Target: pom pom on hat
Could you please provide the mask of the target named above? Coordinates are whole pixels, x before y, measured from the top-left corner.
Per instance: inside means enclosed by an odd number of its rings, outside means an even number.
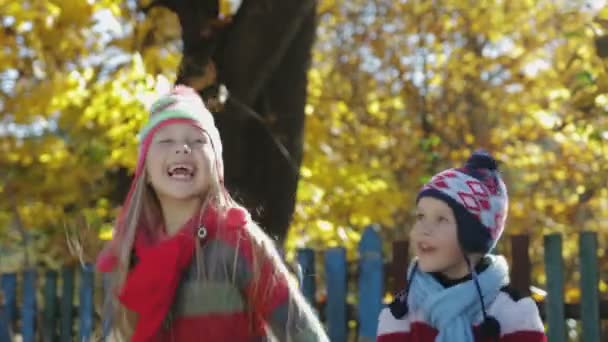
[[[472,154],[466,162],[465,167],[471,169],[487,169],[491,171],[498,171],[498,163],[490,154],[483,150],[478,150]]]

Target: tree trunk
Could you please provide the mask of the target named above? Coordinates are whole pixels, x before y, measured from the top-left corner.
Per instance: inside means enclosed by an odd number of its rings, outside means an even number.
[[[294,209],[298,178],[298,171],[301,163],[307,79],[307,73],[316,26],[316,0],[270,0],[244,1],[232,22],[225,25],[217,21],[217,0],[164,2],[163,4],[177,13],[182,26],[183,56],[177,82],[191,85],[198,89],[212,108],[222,84],[229,92],[228,98],[220,109],[214,112],[224,145],[224,157],[227,187],[233,196],[251,210],[254,217],[270,235],[282,243],[286,235]]]

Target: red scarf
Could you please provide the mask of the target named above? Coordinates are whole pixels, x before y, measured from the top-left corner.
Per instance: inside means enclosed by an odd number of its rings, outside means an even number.
[[[158,332],[173,302],[177,288],[186,270],[191,263],[195,248],[195,244],[198,239],[198,214],[183,226],[178,233],[169,238],[154,242],[147,239],[142,229],[139,230],[134,244],[134,251],[139,261],[129,272],[118,298],[125,307],[139,315],[131,342],[159,342]],[[225,223],[227,228],[241,227],[246,223],[248,215],[241,207],[229,210]],[[101,271],[106,272],[113,270],[117,263],[117,258],[110,248],[99,256],[97,266]],[[203,216],[202,223],[207,230],[206,239],[214,235],[217,227],[217,212],[210,207]]]

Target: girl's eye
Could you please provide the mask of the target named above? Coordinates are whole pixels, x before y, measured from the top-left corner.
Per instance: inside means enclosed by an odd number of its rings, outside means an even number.
[[[417,213],[416,216],[415,215],[417,221],[419,221],[423,219],[424,217],[424,215],[420,213]]]
[[[159,140],[159,143],[162,144],[169,144],[174,142],[174,140],[169,138],[167,138]]]
[[[439,218],[438,216],[438,221],[441,222],[446,222],[448,221],[447,218],[446,218],[442,216],[440,216]]]
[[[208,140],[206,136],[202,135],[203,136],[194,136],[190,139],[188,140],[190,145],[197,146],[202,146],[208,143]]]

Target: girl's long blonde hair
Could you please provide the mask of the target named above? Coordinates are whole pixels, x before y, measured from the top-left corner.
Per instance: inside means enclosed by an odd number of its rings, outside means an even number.
[[[106,313],[113,317],[111,324],[111,335],[113,341],[128,341],[134,330],[136,322],[136,315],[127,309],[118,301],[117,296],[125,281],[131,265],[133,247],[138,229],[150,229],[146,233],[155,236],[160,233],[159,228],[163,219],[160,203],[144,172],[141,176],[135,178],[130,192],[125,203],[125,209],[117,221],[115,229],[115,236],[112,247],[118,259],[118,263],[112,276],[111,287],[112,292],[106,303]],[[255,222],[249,220],[246,227],[243,231],[248,235],[247,240],[252,242],[253,257],[251,275],[253,284],[257,284],[261,274],[262,265],[264,261],[272,263],[274,272],[270,287],[262,289],[254,285],[253,292],[255,298],[263,296],[272,288],[272,281],[276,281],[280,277],[287,277],[290,290],[289,317],[293,310],[309,310],[295,283],[291,278],[272,241]],[[226,191],[220,179],[218,168],[214,167],[216,160],[207,160],[206,171],[210,178],[209,187],[203,198],[200,213],[204,212],[207,206],[212,206],[218,212],[218,221],[217,234],[221,236],[227,212],[233,208],[242,208]],[[212,259],[211,265],[227,264],[219,261],[220,255],[215,255],[211,252],[208,256]],[[200,262],[200,244],[197,242],[193,262]],[[253,307],[249,304],[248,312],[252,319],[256,314]],[[206,277],[201,272],[197,272],[196,277]],[[306,316],[314,314],[307,312],[297,314]],[[295,330],[286,327],[286,331]],[[235,258],[242,257],[237,254]],[[212,158],[218,158],[215,154]],[[197,264],[196,270],[200,270]]]

